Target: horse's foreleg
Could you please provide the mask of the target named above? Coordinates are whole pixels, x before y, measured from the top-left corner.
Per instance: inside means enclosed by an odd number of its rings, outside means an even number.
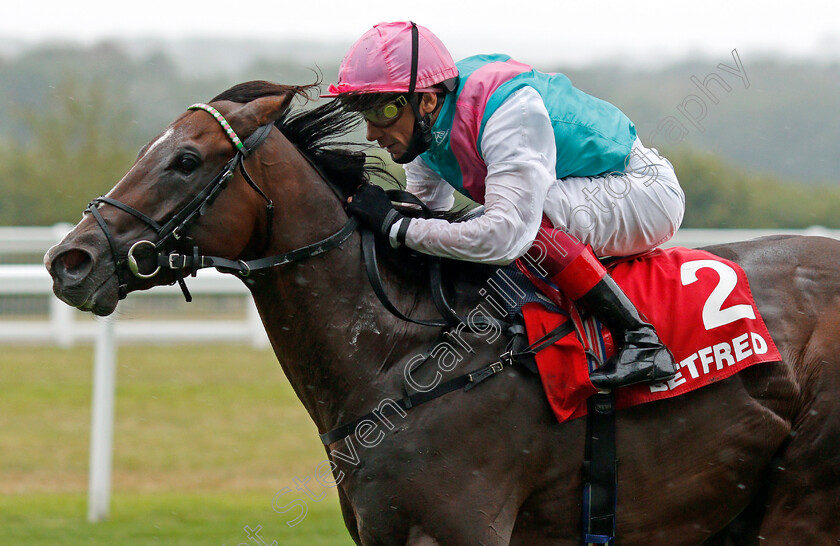
[[[344,490],[339,487],[338,490],[339,502],[343,519],[346,527],[351,537],[355,544],[361,544],[361,540],[355,515],[353,511],[352,506]]]

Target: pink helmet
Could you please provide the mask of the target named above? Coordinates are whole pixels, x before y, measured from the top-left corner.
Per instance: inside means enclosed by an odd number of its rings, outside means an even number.
[[[339,71],[339,83],[329,85],[329,93],[320,96],[326,98],[334,98],[346,93],[396,93],[409,92],[412,56],[412,22],[407,22],[378,23],[354,44],[342,61]],[[440,40],[424,26],[416,25],[418,32],[416,92],[435,92],[434,85],[458,76],[458,71],[450,54]]]

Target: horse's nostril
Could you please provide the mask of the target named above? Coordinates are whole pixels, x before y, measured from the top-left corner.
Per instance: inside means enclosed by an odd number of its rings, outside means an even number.
[[[57,265],[56,269],[60,271],[68,277],[83,278],[90,272],[92,261],[90,255],[85,251],[77,249],[71,249],[66,251],[56,258],[53,263]]]

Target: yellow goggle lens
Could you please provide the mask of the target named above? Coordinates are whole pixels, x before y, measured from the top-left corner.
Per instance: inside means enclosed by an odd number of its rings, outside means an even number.
[[[399,113],[399,109],[394,103],[386,105],[383,109],[382,107],[381,117],[385,119],[391,119],[395,117]]]
[[[400,114],[401,108],[407,104],[407,100],[404,96],[400,96],[394,101],[379,108],[362,111],[364,118],[374,123],[383,123],[394,119]]]

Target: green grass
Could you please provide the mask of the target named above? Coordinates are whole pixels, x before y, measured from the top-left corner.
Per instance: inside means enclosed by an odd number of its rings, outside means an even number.
[[[295,489],[295,480],[314,476],[316,466],[326,457],[315,427],[294,394],[271,352],[231,346],[173,346],[165,347],[122,347],[118,359],[111,518],[105,523],[86,523],[86,496],[88,473],[92,348],[4,347],[0,354],[0,544],[241,544],[249,541],[243,527],[262,525],[261,537],[270,544],[350,544],[332,489],[322,501],[317,503]],[[297,499],[308,504],[309,514],[294,527],[286,525],[298,512],[277,513],[272,509],[272,497],[285,487],[291,488],[278,507]],[[310,488],[316,496],[325,492],[316,484]]]
[[[328,498],[320,503],[310,502],[307,515],[297,526],[287,526],[288,515],[275,513],[271,507],[271,496],[237,493],[180,494],[176,493],[135,494],[121,493],[112,498],[111,516],[108,521],[92,524],[86,522],[86,496],[82,494],[25,494],[0,497],[0,541],[5,545],[133,545],[221,545],[233,546],[250,542],[244,528],[262,526],[259,535],[267,544],[300,545],[324,544],[329,545],[353,544],[336,514],[337,508],[328,503]]]

